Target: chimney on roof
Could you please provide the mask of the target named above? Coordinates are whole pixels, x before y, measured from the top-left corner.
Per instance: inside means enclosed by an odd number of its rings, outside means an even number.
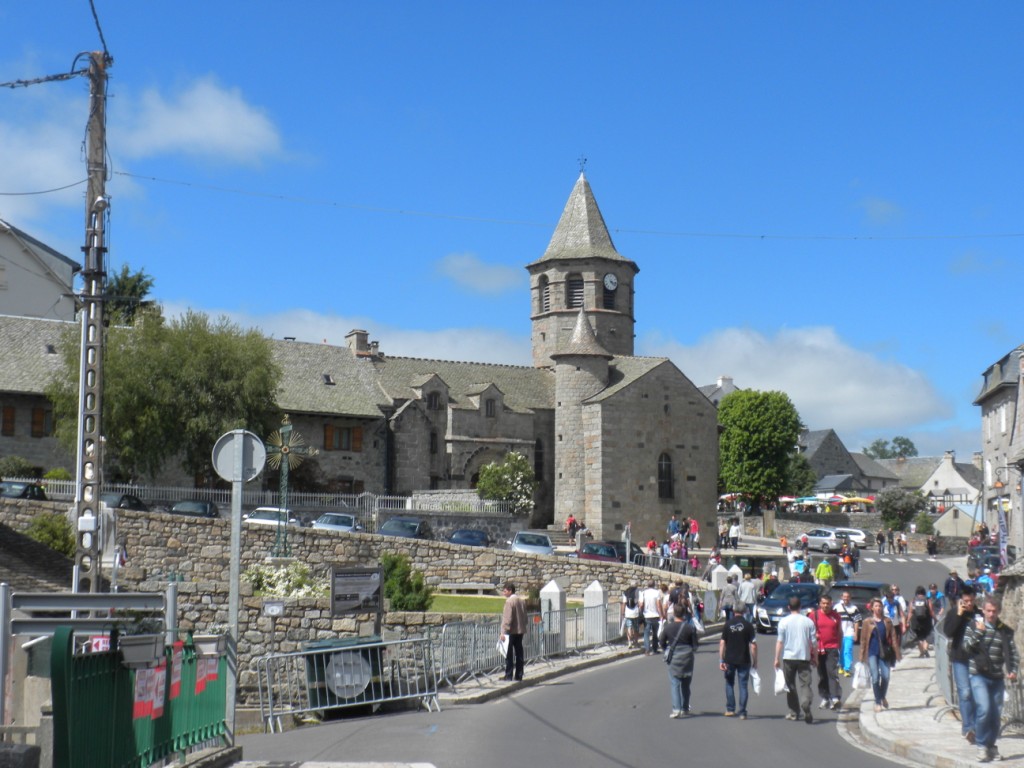
[[[980,472],[983,468],[983,453],[980,451],[975,451],[972,455],[972,463]]]
[[[733,377],[723,375],[718,377],[717,384],[718,388],[722,388],[733,385]]]
[[[370,342],[370,352],[371,356],[375,357],[379,357],[379,341],[375,340]]]
[[[950,463],[955,463],[955,450],[948,450],[944,452],[944,456],[943,458],[944,462],[947,461]]]
[[[345,337],[350,350],[357,357],[370,355],[370,348],[368,342],[368,331],[359,329],[353,329]]]

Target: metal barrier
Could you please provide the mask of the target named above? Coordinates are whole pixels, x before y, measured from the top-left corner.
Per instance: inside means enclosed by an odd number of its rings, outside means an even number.
[[[349,642],[327,643],[299,652],[271,655],[255,659],[261,714],[266,731],[282,731],[281,717],[338,708],[368,705],[376,707],[389,702],[416,699],[429,711],[435,708],[440,711],[437,695],[437,679],[430,639],[421,639],[353,644]]]
[[[478,621],[463,621],[446,623],[436,639],[437,650],[434,657],[438,660],[438,680],[453,688],[468,679],[475,679],[504,667],[504,660],[496,645],[500,630],[500,618]]]
[[[942,631],[940,622],[936,622],[934,633],[935,680],[947,705],[939,707],[933,718],[938,721],[942,716],[949,712],[958,712],[958,707],[956,696],[956,691],[949,654],[949,641]]]
[[[214,678],[189,645],[181,649],[180,666],[174,663],[175,648],[169,647],[165,651],[166,665],[152,670],[129,670],[122,665],[121,653],[117,651],[75,654],[72,628],[62,626],[54,634],[51,661],[51,675],[54,727],[54,768],[91,768],[96,765],[117,768],[141,768],[179,756],[183,753],[225,742],[229,736],[225,719],[226,697],[226,659],[219,660]]]

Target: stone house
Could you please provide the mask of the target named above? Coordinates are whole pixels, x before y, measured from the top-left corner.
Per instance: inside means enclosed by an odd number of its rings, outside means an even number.
[[[640,268],[617,252],[586,177],[579,175],[548,246],[540,258],[529,264],[533,366],[519,366],[390,356],[362,329],[348,333],[346,347],[287,340],[272,340],[273,355],[283,374],[277,405],[319,455],[298,469],[293,486],[298,491],[302,482],[330,492],[408,494],[418,490],[472,489],[481,467],[513,450],[528,456],[539,479],[533,525],[559,523],[571,513],[585,521],[598,538],[619,537],[628,522],[636,539],[662,535],[670,515],[695,516],[706,529],[714,525],[718,463],[716,407],[668,358],[634,357],[634,283]],[[0,378],[0,401],[27,409],[46,409],[45,385],[60,363],[41,352],[59,336],[59,323],[0,315]],[[72,465],[72,457],[52,458],[61,450],[44,434],[32,456],[43,467]],[[18,452],[20,433],[0,435],[0,454]]]

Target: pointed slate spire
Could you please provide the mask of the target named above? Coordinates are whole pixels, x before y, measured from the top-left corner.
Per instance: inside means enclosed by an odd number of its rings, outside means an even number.
[[[600,344],[583,308],[580,308],[572,335],[566,345],[551,356],[553,360],[565,356],[584,356],[601,357],[610,360],[614,357]]]
[[[581,172],[567,202],[551,240],[544,254],[538,261],[542,262],[555,259],[599,257],[612,260],[629,261],[617,252],[614,245],[585,175]]]

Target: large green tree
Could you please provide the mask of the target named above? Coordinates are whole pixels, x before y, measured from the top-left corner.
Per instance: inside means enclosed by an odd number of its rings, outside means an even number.
[[[280,373],[273,360],[269,341],[255,330],[244,330],[223,317],[215,321],[196,311],[166,322],[155,310],[139,313],[133,326],[110,326],[105,344],[102,430],[106,438],[104,464],[110,478],[131,479],[155,475],[171,458],[180,457],[182,468],[196,478],[211,473],[211,450],[218,436],[231,429],[246,428],[263,435],[271,430]],[[57,435],[73,452],[76,438],[79,353],[77,333],[67,334],[63,344],[65,370],[46,392],[53,402]]]
[[[909,522],[927,509],[928,505],[927,499],[919,492],[898,487],[889,487],[876,494],[874,503],[876,511],[881,515],[884,526],[899,530],[903,530]]]
[[[105,311],[113,324],[132,324],[138,314],[152,309],[154,305],[147,298],[154,284],[154,279],[143,270],[132,273],[127,263],[107,279],[105,297]]]
[[[880,438],[875,440],[868,446],[862,449],[863,453],[871,458],[878,459],[905,458],[917,457],[918,453],[915,445],[909,438],[902,436],[896,436],[890,441]]]
[[[718,417],[722,430],[720,438],[720,473],[722,485],[727,491],[740,493],[750,498],[757,505],[764,501],[772,502],[785,491],[791,478],[793,457],[801,427],[799,414],[787,395],[778,391],[762,392],[751,390],[738,390],[725,396],[719,404]]]

